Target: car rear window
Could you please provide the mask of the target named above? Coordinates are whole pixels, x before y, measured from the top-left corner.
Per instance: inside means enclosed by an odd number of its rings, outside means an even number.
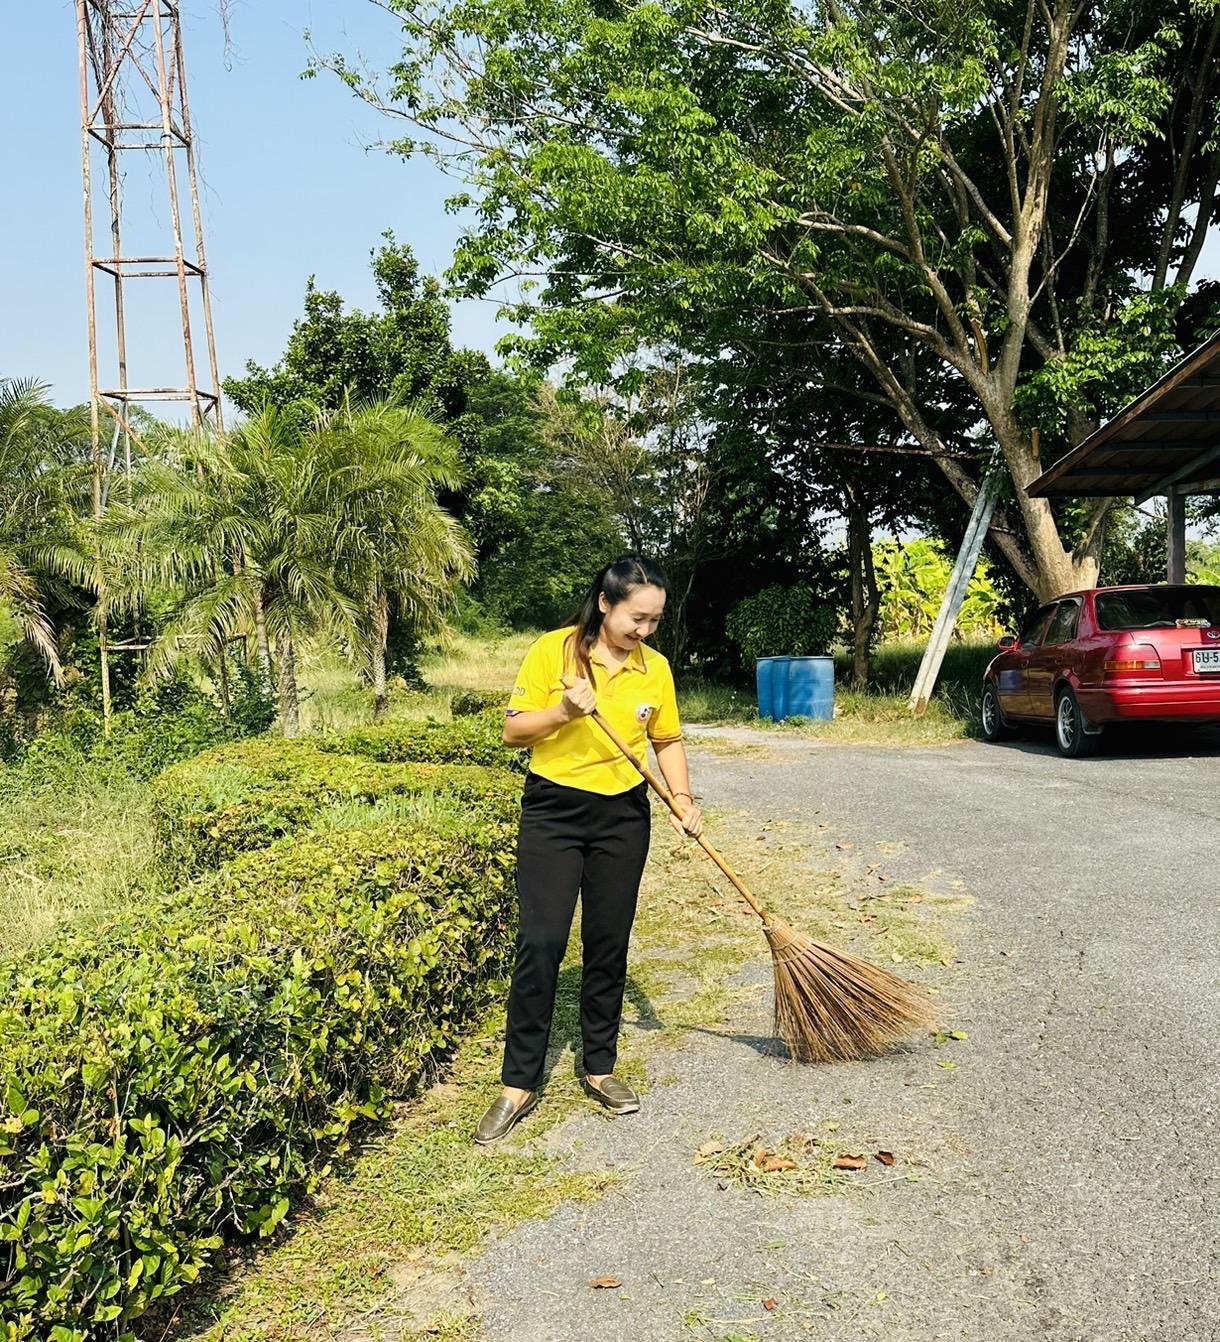
[[[1212,587],[1163,588],[1105,593],[1096,596],[1096,609],[1099,628],[1108,631],[1118,631],[1176,627],[1179,621],[1203,622],[1220,626],[1220,588]]]

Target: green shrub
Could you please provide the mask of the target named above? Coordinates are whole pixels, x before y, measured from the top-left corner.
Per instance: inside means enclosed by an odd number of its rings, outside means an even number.
[[[763,590],[736,603],[730,611],[726,625],[727,635],[740,649],[747,666],[751,666],[756,658],[771,656],[815,656],[828,654],[837,629],[837,615],[833,608],[818,604],[809,586],[776,586]]]
[[[102,713],[88,706],[74,705],[57,714],[49,726],[18,749],[11,763],[29,778],[57,778],[79,766],[82,759],[115,765],[140,778],[151,778],[163,769],[212,746],[251,735],[267,725],[256,701],[257,689],[237,694],[230,719],[225,717],[217,703],[194,687],[176,680],[141,697],[133,707],[113,713],[109,738],[104,735]]]
[[[451,700],[450,711],[454,718],[470,716],[486,713],[500,713],[498,723],[502,727],[503,720],[502,711],[510,697],[509,691],[468,690],[455,693]]]
[[[217,875],[127,917],[108,931],[75,937],[49,953],[0,964],[0,1271],[5,1342],[130,1337],[129,1322],[195,1280],[226,1233],[270,1235],[297,1194],[316,1185],[356,1122],[386,1113],[388,1089],[401,1088],[453,1043],[506,967],[511,948],[511,859],[500,834],[513,812],[505,810],[498,828],[472,823],[464,836],[432,834],[416,825],[299,836],[240,858]]]
[[[384,763],[443,762],[473,764],[504,768],[524,774],[528,763],[528,753],[507,748],[503,742],[503,717],[481,713],[474,716],[459,717],[450,722],[397,720],[354,730],[345,734],[318,738],[318,745],[323,750],[362,756]]]
[[[322,749],[311,740],[260,739],[223,746],[167,770],[152,785],[156,841],[160,858],[171,870],[184,876],[216,867],[237,854],[268,845],[281,836],[309,823],[323,808],[341,802],[369,801],[398,794],[440,792],[467,803],[472,813],[490,824],[498,817],[513,812],[520,793],[520,781],[502,770],[435,763],[388,764]]]

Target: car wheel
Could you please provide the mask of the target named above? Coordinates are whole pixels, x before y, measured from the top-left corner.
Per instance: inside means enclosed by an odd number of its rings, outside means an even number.
[[[1010,736],[1011,732],[1002,712],[995,685],[989,682],[984,686],[980,711],[983,736],[989,742],[998,742]]]
[[[1069,758],[1079,758],[1092,754],[1096,747],[1100,731],[1092,726],[1082,713],[1073,691],[1065,687],[1060,693],[1056,705],[1055,728],[1056,743],[1062,755]]]

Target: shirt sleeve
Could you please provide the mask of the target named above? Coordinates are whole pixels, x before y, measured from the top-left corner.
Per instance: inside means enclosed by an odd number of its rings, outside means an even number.
[[[546,708],[552,679],[550,660],[540,638],[529,648],[518,672],[510,698],[505,710],[507,715],[521,712],[534,711]]]
[[[682,733],[674,683],[671,669],[666,663],[661,674],[660,701],[655,712],[651,717],[648,730],[651,740],[655,742],[666,742],[681,739]]]

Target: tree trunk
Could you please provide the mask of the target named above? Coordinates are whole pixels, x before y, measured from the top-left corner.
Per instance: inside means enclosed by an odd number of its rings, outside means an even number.
[[[227,643],[222,642],[218,663],[218,675],[217,682],[221,700],[223,714],[226,719],[231,718],[232,705],[227,666]]]
[[[300,736],[299,696],[295,673],[295,653],[291,634],[284,634],[277,641],[279,712],[283,736],[293,738]]]
[[[259,671],[264,691],[269,692],[273,683],[271,655],[265,616],[265,603],[263,590],[259,589],[255,603],[255,621]]]
[[[847,491],[847,524],[853,639],[852,685],[861,690],[866,687],[872,676],[872,658],[875,630],[880,604],[880,596],[872,557],[871,527],[868,506],[850,486]]]
[[[388,711],[388,697],[386,668],[388,647],[389,621],[389,607],[388,596],[381,584],[375,580],[371,585],[370,597],[373,623],[372,676],[374,695],[374,722],[381,722],[386,718]]]

